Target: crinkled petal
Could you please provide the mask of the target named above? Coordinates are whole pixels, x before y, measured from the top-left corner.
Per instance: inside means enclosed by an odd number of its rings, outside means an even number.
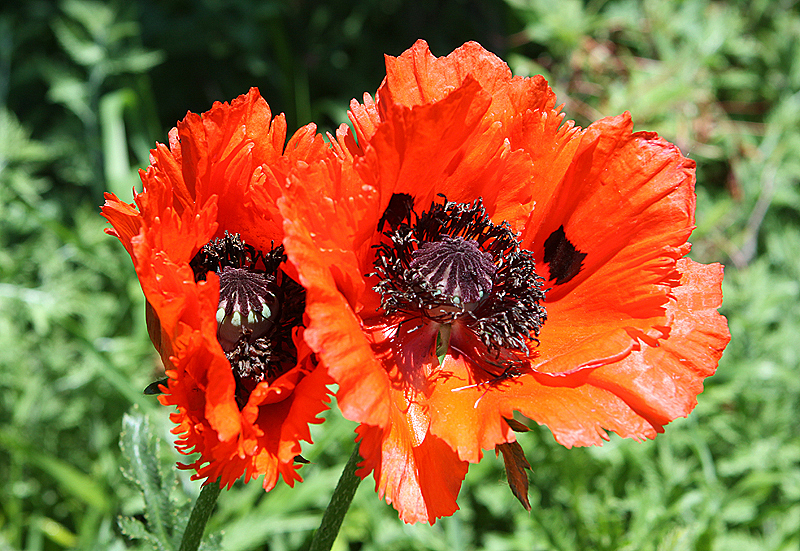
[[[440,370],[440,374],[428,400],[431,423],[431,432],[447,443],[458,455],[461,460],[473,463],[480,461],[483,449],[493,449],[499,444],[514,441],[513,433],[503,419],[513,417],[513,411],[507,407],[501,410],[489,391],[496,383],[491,383],[491,376],[478,381],[474,376],[481,369],[466,355],[454,348],[445,358]]]
[[[625,437],[652,438],[669,422],[679,416],[686,416],[696,406],[696,397],[703,389],[703,379],[713,374],[723,350],[730,339],[725,318],[716,312],[722,300],[721,290],[722,270],[720,265],[703,265],[684,258],[678,264],[681,279],[666,307],[669,331],[667,337],[650,344],[641,341],[639,348],[618,362],[609,363],[587,372],[584,380],[562,385],[557,378],[525,376],[508,383],[506,393],[489,393],[486,398],[497,398],[503,407],[515,410],[550,428],[559,442],[567,446],[600,444],[607,437],[604,428]]]
[[[297,270],[301,284],[306,288],[306,314],[308,321],[304,337],[323,363],[333,369],[332,374],[340,386],[338,397],[339,405],[346,417],[378,425],[386,424],[388,416],[386,402],[387,376],[372,352],[369,342],[363,333],[357,312],[365,308],[361,302],[365,291],[364,275],[370,268],[358,258],[371,249],[369,239],[377,222],[374,213],[378,198],[373,189],[357,180],[342,181],[341,166],[326,162],[299,168],[292,176],[283,198],[279,203],[284,219],[284,244],[288,257]],[[359,370],[350,369],[351,365],[359,365]]]
[[[405,413],[394,407],[387,430],[365,424],[359,425],[360,453],[364,459],[358,473],[362,478],[372,471],[380,498],[384,498],[399,511],[401,519],[408,523],[421,522],[434,523],[437,518],[450,515],[458,509],[456,500],[463,479],[468,469],[468,463],[460,460],[450,446],[430,433],[421,443],[416,444],[409,438],[414,432]]]
[[[408,50],[398,57],[386,56],[387,76],[378,93],[380,101],[386,99],[409,107],[439,102],[455,89],[460,88],[468,78],[475,79],[483,90],[490,94],[492,102],[486,114],[487,118],[505,124],[529,110],[551,110],[555,105],[555,95],[541,76],[531,78],[513,77],[507,64],[475,42],[468,42],[448,55],[438,58],[432,55],[426,42],[420,39]]]
[[[526,225],[522,245],[534,252],[547,280],[556,282],[548,297],[550,302],[570,293],[594,272],[609,263],[650,260],[639,271],[641,276],[653,281],[665,276],[658,263],[660,257],[669,258],[672,262],[687,252],[683,247],[694,226],[694,162],[683,157],[677,147],[651,133],[633,133],[630,115],[626,113],[617,117],[604,119],[593,124],[581,135],[581,143],[563,179],[554,186],[536,189],[537,203]],[[562,227],[567,240],[579,251],[585,254],[579,270],[566,281],[560,281],[552,263],[544,261],[547,240]],[[654,258],[643,258],[643,253]]]
[[[628,406],[658,429],[677,417],[685,417],[697,405],[696,397],[703,391],[703,380],[713,374],[730,336],[725,318],[716,312],[722,301],[721,286],[723,273],[720,264],[704,265],[682,258],[678,263],[681,279],[667,307],[669,335],[653,345],[645,344],[622,361],[601,367],[590,374],[587,383],[612,392],[624,400]]]
[[[381,123],[365,150],[364,162],[356,164],[366,183],[380,189],[385,195],[383,209],[387,205],[392,193],[407,193],[413,196],[416,204],[426,209],[438,193],[451,193],[463,194],[458,185],[445,186],[444,182],[457,168],[470,149],[466,144],[472,144],[471,138],[479,131],[480,122],[491,100],[474,80],[470,81],[439,103],[411,108],[398,104],[379,102],[378,106],[381,111]],[[495,133],[494,144],[474,144],[476,148],[496,150],[502,145],[502,138]]]
[[[666,321],[664,308],[672,291],[680,282],[675,262],[688,251],[687,239],[693,227],[694,197],[694,163],[683,157],[676,147],[652,134],[631,133],[630,117],[625,115],[612,119],[605,119],[589,128],[562,183],[553,190],[544,190],[523,234],[523,244],[535,253],[537,268],[551,288],[546,295],[547,320],[540,335],[533,366],[537,371],[553,373],[590,363],[593,355],[600,361],[630,352],[638,339],[653,340],[662,337]]]

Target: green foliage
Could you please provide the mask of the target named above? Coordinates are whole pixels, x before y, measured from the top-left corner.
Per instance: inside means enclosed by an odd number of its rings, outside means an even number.
[[[698,162],[698,207],[693,256],[700,261],[726,263],[723,306],[734,338],[689,419],[675,421],[655,441],[639,443],[616,438],[601,448],[564,450],[541,426],[518,438],[532,467],[529,514],[509,493],[501,460],[490,456],[470,469],[459,499],[461,511],[431,527],[402,525],[392,507],[378,501],[371,478],[360,485],[334,550],[569,550],[796,549],[800,541],[800,351],[796,344],[800,322],[800,10],[793,0],[572,0],[556,3],[536,0],[412,2],[401,0],[365,0],[316,3],[236,0],[232,2],[33,0],[2,11],[0,26],[0,480],[0,549],[42,551],[174,548],[186,510],[199,488],[173,466],[180,458],[170,444],[168,413],[141,389],[164,374],[144,327],[143,298],[129,259],[96,212],[106,189],[129,201],[137,170],[148,164],[148,151],[188,109],[198,112],[259,86],[275,112],[287,111],[290,129],[314,119],[326,130],[346,120],[348,99],[376,90],[383,73],[382,53],[397,55],[421,37],[441,56],[472,38],[502,56],[517,74],[544,73],[565,105],[564,111],[581,125],[629,110],[638,129],[657,131]],[[224,491],[207,531],[222,534],[221,547],[229,551],[306,549],[352,447],[353,426],[333,410],[324,425],[313,427],[314,445],[305,447],[304,482],[290,489],[282,483],[267,495],[257,482]],[[124,455],[116,444],[123,428]],[[122,420],[134,404],[138,412]]]
[[[179,549],[192,507],[192,501],[181,494],[174,496],[178,487],[177,480],[173,468],[168,468],[164,473],[159,448],[159,440],[152,430],[147,417],[140,412],[135,411],[123,417],[120,445],[122,453],[122,472],[126,479],[136,485],[140,490],[144,499],[144,522],[132,517],[124,516],[119,518],[118,522],[123,533],[132,539],[145,541],[157,551],[175,551]],[[200,550],[211,551],[219,549],[219,537],[215,535],[201,545]]]

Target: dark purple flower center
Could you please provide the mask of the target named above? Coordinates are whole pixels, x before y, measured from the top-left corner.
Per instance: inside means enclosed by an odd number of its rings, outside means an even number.
[[[305,305],[305,289],[283,273],[279,266],[286,260],[282,245],[264,253],[243,242],[239,236],[226,233],[224,237],[208,242],[190,262],[197,281],[206,279],[208,272],[215,272],[219,278],[220,287],[219,302],[216,318],[218,325],[217,337],[231,366],[236,383],[235,397],[240,409],[245,406],[253,389],[262,381],[271,382],[296,365],[297,354],[292,335],[296,327],[301,324]]]
[[[274,288],[267,275],[242,268],[233,268],[226,265],[219,274],[220,284],[220,301],[216,317],[218,324],[218,338],[225,352],[232,351],[241,337],[246,334],[249,341],[252,342],[268,333],[279,313],[279,305],[276,295],[270,288]]]
[[[547,315],[543,304],[545,292],[542,288],[543,278],[536,273],[533,253],[521,248],[518,236],[505,221],[496,225],[487,215],[481,199],[469,203],[433,202],[429,210],[418,214],[413,210],[413,198],[406,194],[394,194],[377,228],[386,237],[376,247],[374,276],[379,280],[373,289],[381,295],[381,309],[390,321],[401,323],[413,320],[422,325],[431,322],[442,325],[437,344],[437,356],[447,353],[449,332],[453,323],[472,331],[484,348],[472,359],[498,381],[517,376],[529,369],[530,343],[536,341]]]
[[[481,250],[476,242],[459,237],[451,237],[447,236],[438,241],[422,243],[411,255],[410,268],[417,271],[430,285],[461,303],[476,303],[491,291],[496,270],[491,254]]]

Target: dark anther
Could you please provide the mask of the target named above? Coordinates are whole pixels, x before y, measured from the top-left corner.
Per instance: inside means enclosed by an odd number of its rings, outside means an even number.
[[[274,380],[296,364],[297,355],[292,336],[295,327],[301,324],[305,303],[305,292],[303,287],[287,276],[278,268],[287,258],[281,245],[266,254],[245,243],[239,236],[227,233],[223,237],[209,242],[195,256],[190,263],[197,281],[206,280],[208,272],[213,271],[219,276],[220,292],[216,319],[218,326],[217,337],[231,366],[236,383],[235,398],[240,409],[246,405],[251,393],[260,382]]]
[[[413,212],[407,216],[408,222],[401,222],[382,233],[388,238],[376,246],[375,275],[380,279],[373,289],[381,295],[381,308],[387,316],[403,315],[416,316],[441,324],[460,323],[472,330],[483,345],[481,364],[499,381],[519,376],[528,371],[529,362],[524,359],[529,353],[529,341],[536,342],[547,312],[541,303],[544,299],[543,280],[536,272],[532,253],[521,248],[517,236],[508,223],[495,224],[488,216],[480,199],[467,203],[450,202],[445,199],[441,203],[433,202],[429,210],[419,215]]]
[[[287,260],[282,245],[270,251],[267,255],[244,242],[238,234],[231,234],[226,231],[224,237],[213,240],[202,247],[190,262],[190,266],[194,273],[196,281],[205,280],[207,272],[212,271],[218,274],[224,266],[236,268],[246,268],[251,271],[257,271],[268,273],[276,271],[281,263]]]

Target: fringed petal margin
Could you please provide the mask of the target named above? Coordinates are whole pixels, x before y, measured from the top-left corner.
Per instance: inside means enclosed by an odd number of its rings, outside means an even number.
[[[397,509],[402,520],[408,523],[421,522],[434,523],[437,518],[450,515],[458,509],[456,499],[469,464],[458,459],[457,454],[443,441],[430,433],[420,444],[414,445],[410,437],[414,432],[404,412],[392,408],[391,421],[386,429],[363,424],[358,427],[361,454],[364,459],[357,474],[363,478],[372,471],[376,484],[376,491]]]
[[[567,384],[553,376],[527,376],[519,380],[519,384],[510,384],[502,399],[506,406],[550,428],[558,442],[569,447],[601,444],[607,437],[603,428],[634,439],[653,438],[672,420],[688,414],[696,404],[696,398],[703,388],[703,380],[713,374],[724,349],[730,339],[725,318],[716,312],[721,300],[722,269],[720,265],[703,265],[683,258],[677,265],[682,277],[665,309],[669,329],[666,337],[653,343],[639,342],[635,350],[619,361],[611,362],[588,371],[581,382],[574,381]]]

